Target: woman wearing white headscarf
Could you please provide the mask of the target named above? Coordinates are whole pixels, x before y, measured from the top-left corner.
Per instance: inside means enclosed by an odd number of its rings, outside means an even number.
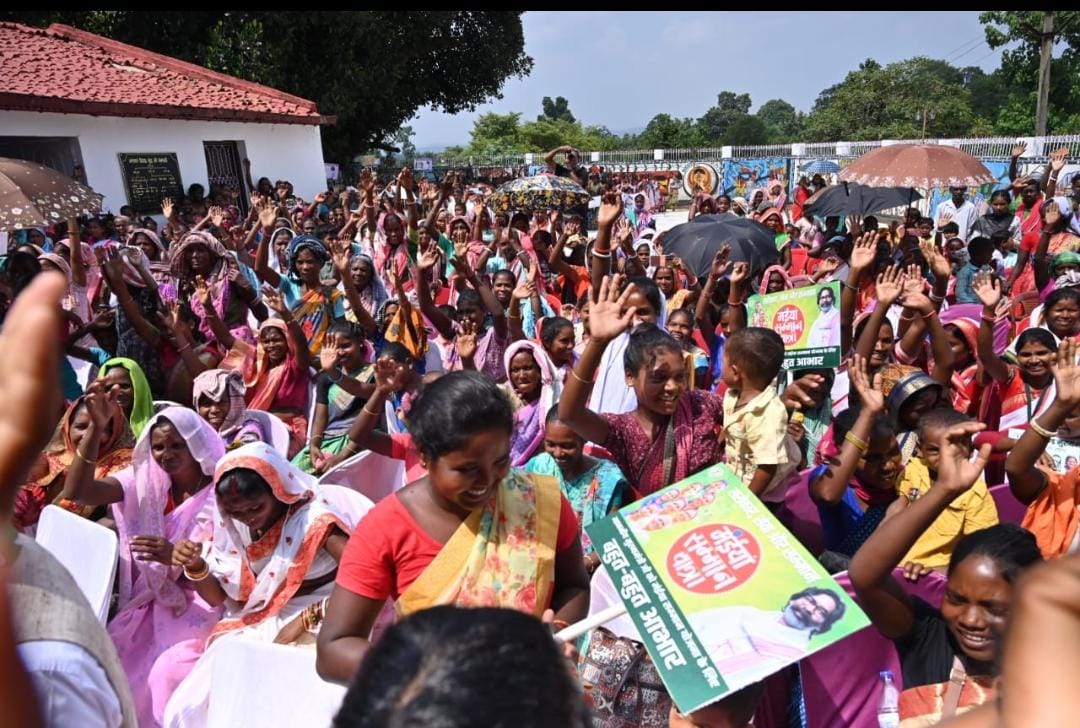
[[[226,613],[207,640],[207,649],[187,679],[178,688],[164,711],[166,727],[205,726],[212,685],[213,661],[218,644],[235,638],[288,644],[304,640],[311,642],[321,619],[325,600],[333,589],[338,563],[349,534],[373,503],[355,491],[332,485],[323,485],[288,462],[283,455],[264,443],[251,443],[228,454],[219,462],[215,475],[216,517],[222,527],[216,529],[208,548],[190,541],[177,546],[174,560],[184,564],[185,573],[208,603],[225,604]],[[217,685],[225,700],[234,692],[228,685]],[[259,666],[253,665],[247,677],[256,676]]]

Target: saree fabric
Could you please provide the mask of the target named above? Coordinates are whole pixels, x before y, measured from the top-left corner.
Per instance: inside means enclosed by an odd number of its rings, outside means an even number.
[[[541,346],[528,340],[521,340],[509,346],[504,353],[504,364],[507,378],[509,379],[512,359],[519,353],[526,352],[532,356],[540,371],[540,392],[538,398],[530,404],[522,401],[515,395],[511,398],[521,402],[514,412],[514,426],[511,438],[511,467],[522,467],[542,447],[545,429],[545,421],[547,413],[558,400],[561,392],[562,380],[556,368]],[[507,384],[508,389],[512,392],[512,388]]]
[[[555,459],[549,453],[543,453],[531,459],[525,466],[526,472],[556,478],[564,496],[570,504],[579,520],[582,530],[581,536],[583,552],[587,554],[593,550],[585,529],[590,525],[605,518],[611,512],[630,502],[630,489],[623,474],[613,462],[601,459],[594,459],[591,465],[581,474],[571,479],[566,478]]]

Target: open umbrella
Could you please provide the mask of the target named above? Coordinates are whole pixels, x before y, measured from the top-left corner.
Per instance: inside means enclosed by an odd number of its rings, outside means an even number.
[[[975,186],[996,182],[996,178],[980,160],[961,150],[950,146],[914,144],[897,144],[875,149],[860,157],[841,171],[839,176],[842,181],[856,182],[873,187],[896,187],[937,188],[953,186]]]
[[[864,215],[910,204],[915,201],[922,199],[923,195],[911,187],[870,187],[856,183],[843,182],[837,185],[831,185],[813,194],[804,204],[805,212],[821,217],[854,215]]]
[[[0,230],[14,230],[52,225],[73,216],[88,215],[100,211],[103,195],[53,169],[30,161],[0,157]]]
[[[826,174],[837,173],[841,170],[839,164],[830,160],[815,160],[803,165],[800,165],[799,170],[800,174]]]
[[[699,215],[692,221],[675,226],[662,238],[665,254],[676,255],[700,277],[706,276],[709,272],[714,255],[725,244],[731,244],[730,260],[748,262],[752,271],[760,271],[779,260],[774,231],[753,220],[726,213],[718,215]]]
[[[587,205],[592,196],[583,188],[570,179],[549,174],[542,174],[516,179],[501,185],[488,201],[496,212],[515,210],[557,209],[564,210]]]

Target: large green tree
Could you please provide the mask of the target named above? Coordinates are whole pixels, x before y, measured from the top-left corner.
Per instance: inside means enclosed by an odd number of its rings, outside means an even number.
[[[712,143],[719,143],[731,124],[738,119],[748,115],[752,102],[749,94],[739,94],[729,91],[724,91],[718,94],[717,104],[706,111],[698,121],[699,130],[705,140]]]
[[[537,117],[538,121],[546,120],[575,122],[575,117],[570,111],[567,99],[561,96],[556,97],[554,100],[550,97],[545,96],[542,100],[542,107],[543,113]]]
[[[323,114],[337,116],[337,124],[322,128],[325,158],[345,163],[362,150],[388,147],[387,141],[420,109],[426,107],[450,113],[470,111],[492,98],[500,98],[505,79],[528,75],[534,61],[525,52],[520,12],[449,11],[309,11],[297,12],[237,11],[121,11],[2,11],[0,18],[35,25],[60,22],[263,84],[315,101]]]
[[[795,109],[793,105],[781,99],[772,99],[762,104],[754,115],[765,124],[768,131],[768,142],[773,143],[782,143],[798,141],[801,134],[805,115]]]

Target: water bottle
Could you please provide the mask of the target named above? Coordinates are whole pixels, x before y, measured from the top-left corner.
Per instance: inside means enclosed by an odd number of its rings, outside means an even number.
[[[893,681],[893,673],[887,670],[879,672],[882,682],[882,695],[880,699],[877,713],[879,728],[897,728],[899,724],[899,711],[898,707],[899,693]]]

